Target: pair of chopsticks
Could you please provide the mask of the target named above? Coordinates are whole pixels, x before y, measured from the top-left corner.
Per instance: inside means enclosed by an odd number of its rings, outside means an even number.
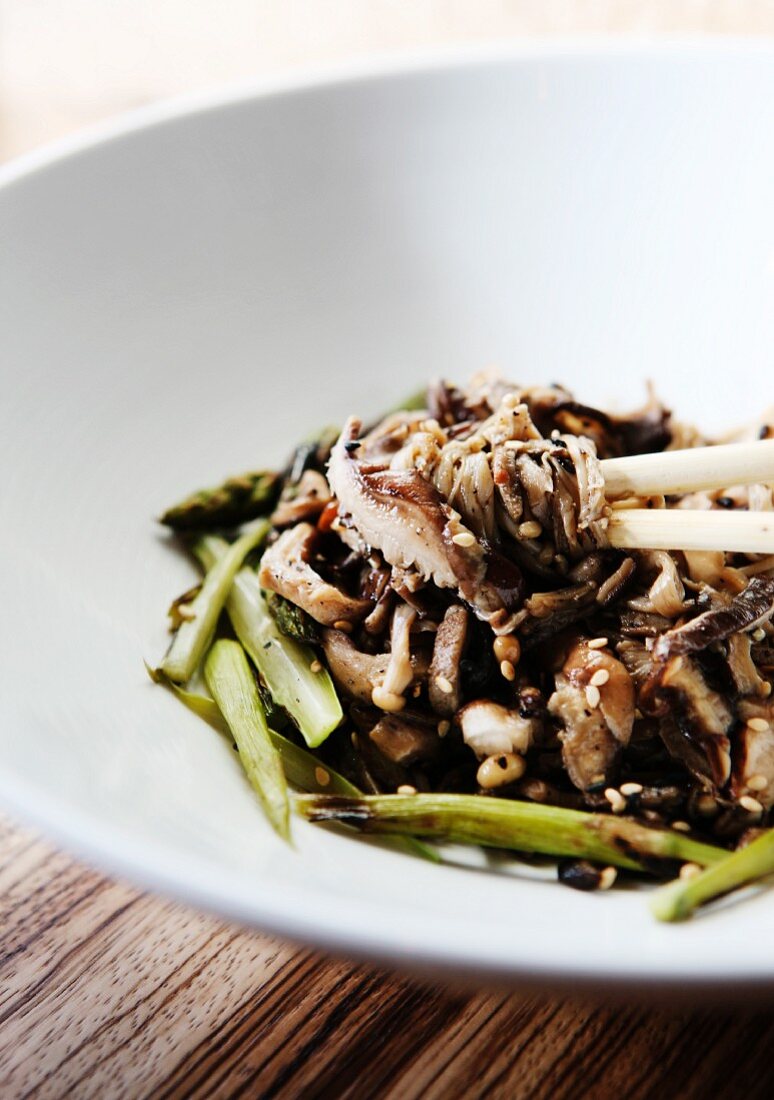
[[[757,512],[653,508],[615,508],[615,502],[623,498],[676,494],[754,484],[774,484],[774,439],[747,443],[721,445],[604,460],[600,463],[607,498],[614,506],[609,520],[608,535],[611,546],[631,549],[704,550],[774,554],[774,512]]]

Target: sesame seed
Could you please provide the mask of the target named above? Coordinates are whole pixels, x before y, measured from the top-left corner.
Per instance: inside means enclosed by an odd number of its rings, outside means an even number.
[[[681,820],[677,820],[672,823],[672,828],[677,831],[682,832],[690,832],[690,825],[686,822]]]
[[[762,641],[766,636],[766,631],[761,627],[760,627],[753,631],[751,636],[753,641],[757,643]]]
[[[615,867],[611,866],[607,866],[600,873],[598,889],[603,890],[607,890],[611,888],[617,879],[617,871]]]
[[[626,807],[626,801],[619,790],[611,787],[604,790],[604,795],[610,804],[614,814],[623,813]]]
[[[629,797],[641,793],[643,790],[643,785],[636,782],[628,782],[621,785],[620,790],[623,795]]]
[[[452,537],[452,542],[458,546],[465,548],[468,548],[474,546],[476,542],[475,536],[470,532],[464,531],[457,534]]]
[[[314,773],[316,781],[320,786],[325,787],[330,784],[330,775],[328,771],[321,767],[317,766]]]
[[[765,790],[768,785],[768,781],[766,777],[760,773],[756,773],[749,778],[746,785],[751,790],[759,792]]]
[[[606,647],[608,644],[608,639],[605,637],[598,637],[591,640],[587,643],[587,649],[600,649]]]
[[[417,789],[413,785],[407,784],[402,784],[397,787],[397,793],[403,795],[413,795],[417,793]]]
[[[681,868],[679,874],[679,879],[686,880],[694,878],[701,873],[702,869],[698,864],[691,862],[686,862]]]
[[[516,675],[514,666],[509,660],[503,660],[500,665],[500,670],[503,677],[507,680],[511,682],[515,680],[515,675]]]
[[[453,691],[453,686],[447,677],[440,675],[435,678],[436,685],[443,694],[451,694]]]
[[[771,695],[772,689],[772,684],[768,681],[764,681],[759,689],[760,693],[763,697],[767,697]]]
[[[752,730],[762,732],[769,730],[770,726],[769,722],[761,717],[755,717],[748,719],[747,726]]]
[[[517,532],[519,538],[526,539],[534,539],[539,537],[542,532],[542,527],[536,520],[522,522],[518,527]]]
[[[347,633],[351,633],[352,629],[352,625],[348,621],[344,620],[338,620],[333,623],[334,629]]]
[[[437,729],[438,736],[442,738],[446,736],[450,730],[451,724],[448,720],[442,720],[438,722]]]
[[[607,683],[610,677],[607,669],[600,668],[591,676],[590,685],[596,687],[600,687]]]
[[[599,688],[591,684],[585,688],[585,695],[588,705],[593,709],[599,705],[601,698]]]
[[[760,814],[763,812],[763,806],[758,800],[748,795],[743,795],[738,801],[740,806],[751,813]]]
[[[180,604],[177,608],[177,612],[180,619],[187,621],[193,621],[196,617],[196,612],[189,604]]]
[[[318,659],[314,659],[311,663],[310,668],[310,672],[317,673],[321,672],[323,667],[321,663]]]

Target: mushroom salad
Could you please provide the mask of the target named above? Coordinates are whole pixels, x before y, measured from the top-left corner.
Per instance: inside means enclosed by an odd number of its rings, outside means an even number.
[[[297,448],[283,472],[252,472],[190,497],[161,517],[204,567],[204,582],[177,599],[170,610],[174,635],[168,654],[151,675],[232,739],[273,827],[287,837],[292,808],[305,818],[393,836],[390,842],[430,860],[444,858],[437,845],[450,840],[520,853],[519,858],[555,858],[559,881],[582,890],[610,888],[618,875],[676,880],[655,893],[654,913],[665,920],[686,917],[701,903],[774,871],[770,814],[774,799],[774,557],[724,550],[622,549],[609,538],[615,505],[606,494],[605,460],[704,446],[712,442],[674,418],[653,395],[640,411],[623,416],[584,405],[560,385],[524,387],[484,374],[463,387],[440,381],[375,424],[353,418]],[[621,504],[646,509],[771,510],[772,487],[759,484],[637,498]]]

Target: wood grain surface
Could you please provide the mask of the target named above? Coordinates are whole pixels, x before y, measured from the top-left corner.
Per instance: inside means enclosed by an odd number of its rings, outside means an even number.
[[[332,1097],[453,1098],[457,1097],[578,1098],[767,1098],[774,1094],[774,1012],[758,1008],[653,1010],[638,1003],[611,1005],[482,991],[461,991],[318,955],[144,894],[86,868],[15,825],[0,818],[0,1100],[28,1097]],[[120,110],[210,84],[382,51],[516,35],[589,32],[774,34],[774,0],[412,0],[412,4],[379,0],[140,0],[0,0],[0,161]]]
[[[323,957],[141,893],[86,868],[0,818],[0,1097],[9,1100],[25,1097],[127,1098],[217,1097],[394,1098],[510,1097],[561,1100],[584,1098],[769,1098],[774,1092],[774,1012],[754,1008],[653,1010],[637,1003],[610,1005],[446,988],[369,967]]]

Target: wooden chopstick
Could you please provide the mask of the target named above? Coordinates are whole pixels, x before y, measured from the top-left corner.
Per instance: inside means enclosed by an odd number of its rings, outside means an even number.
[[[609,500],[628,495],[678,494],[707,489],[718,490],[732,486],[774,482],[774,439],[736,444],[727,444],[603,460],[600,464],[605,483],[605,493]]]
[[[628,509],[614,510],[609,519],[607,534],[611,546],[627,549],[702,550],[774,554],[774,512],[749,512],[657,508],[653,509]]]

